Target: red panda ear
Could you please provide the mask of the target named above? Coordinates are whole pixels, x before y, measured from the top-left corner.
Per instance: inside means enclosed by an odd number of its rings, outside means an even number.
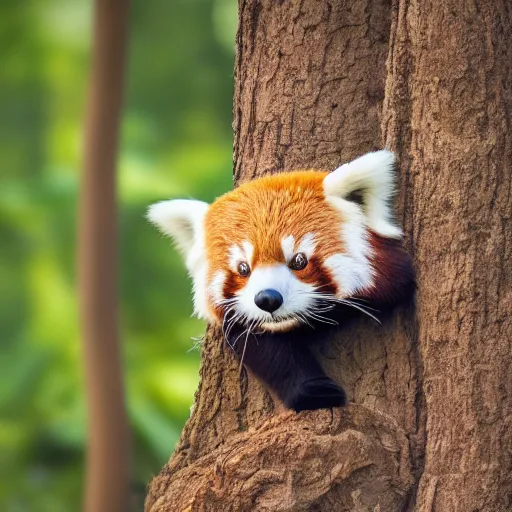
[[[392,211],[389,203],[394,193],[394,176],[393,169],[395,161],[394,154],[386,149],[366,154],[350,162],[343,165],[326,176],[323,183],[326,199],[333,198],[350,200],[351,196],[358,194],[361,198],[363,211],[368,227],[377,234],[390,238],[401,238],[402,230],[392,221]]]
[[[157,203],[149,207],[147,217],[151,223],[155,225],[165,234],[171,237],[184,257],[187,268],[194,283],[193,289],[194,297],[194,312],[199,318],[212,319],[207,303],[206,276],[207,267],[206,262],[204,227],[205,216],[209,207],[207,203],[195,200],[170,200]]]
[[[147,218],[165,234],[172,237],[178,248],[185,258],[188,267],[193,266],[197,263],[189,260],[204,256],[204,254],[196,254],[199,252],[204,253],[204,218],[209,206],[208,204],[202,201],[194,200],[168,200],[151,205],[148,210]]]

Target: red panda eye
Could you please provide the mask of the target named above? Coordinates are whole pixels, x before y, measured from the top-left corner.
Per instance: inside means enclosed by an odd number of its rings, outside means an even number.
[[[308,264],[308,260],[305,254],[303,253],[297,253],[297,254],[293,256],[293,257],[289,263],[289,267],[293,270],[300,270],[304,269],[307,265]]]
[[[249,265],[245,262],[240,262],[237,267],[238,272],[242,277],[246,277],[250,275],[250,269]]]

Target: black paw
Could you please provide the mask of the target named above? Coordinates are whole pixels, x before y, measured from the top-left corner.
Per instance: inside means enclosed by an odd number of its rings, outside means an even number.
[[[293,394],[289,399],[284,402],[286,406],[298,412],[305,410],[315,410],[325,408],[340,407],[346,404],[347,400],[344,390],[328,377],[320,377],[302,382],[295,390]]]

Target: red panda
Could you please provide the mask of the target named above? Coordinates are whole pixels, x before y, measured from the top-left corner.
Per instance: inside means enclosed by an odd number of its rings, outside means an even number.
[[[260,178],[244,184],[220,197],[211,204],[193,200],[171,200],[150,206],[148,217],[161,231],[172,237],[183,256],[193,281],[194,309],[198,316],[222,326],[226,342],[248,368],[276,393],[286,406],[297,411],[344,405],[346,400],[344,391],[325,374],[310,349],[320,327],[338,325],[350,317],[350,311],[375,317],[382,311],[389,310],[410,297],[414,289],[414,275],[410,259],[401,246],[402,232],[393,220],[390,204],[394,191],[394,156],[388,149],[367,154],[330,172],[316,171],[296,171]]]

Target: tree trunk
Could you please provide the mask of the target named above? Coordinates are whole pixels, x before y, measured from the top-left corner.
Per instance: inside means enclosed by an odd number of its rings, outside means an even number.
[[[129,486],[129,444],[128,425],[124,404],[123,382],[121,369],[117,309],[117,229],[115,172],[121,107],[128,2],[124,0],[96,0],[94,12],[94,32],[90,86],[85,125],[84,160],[81,186],[78,261],[80,308],[84,349],[85,375],[88,412],[88,439],[84,507],[87,512],[119,512],[127,510]]]
[[[305,168],[333,169],[342,162],[384,144],[397,152],[400,163],[399,211],[418,272],[417,309],[398,312],[388,325],[376,328],[363,320],[349,331],[342,331],[322,359],[328,372],[345,387],[354,404],[340,410],[277,414],[283,410],[254,378],[240,371],[231,353],[224,350],[219,331],[208,329],[202,356],[201,379],[194,410],[171,459],[150,486],[145,510],[333,510],[504,511],[512,509],[512,434],[511,323],[506,313],[511,310],[510,232],[511,142],[509,121],[512,104],[511,16],[506,2],[495,1],[480,5],[449,1],[436,4],[397,0],[391,9],[384,0],[282,2],[249,0],[241,2],[236,65],[234,173],[237,183],[268,173]]]
[[[510,122],[512,110],[512,21],[510,2],[497,0],[486,2],[409,2],[400,0],[394,12],[383,130],[387,144],[397,150],[409,172],[402,175],[402,199],[417,266],[419,288],[417,336],[423,362],[423,388],[426,398],[425,420],[426,428],[425,463],[419,482],[416,510],[465,511],[512,511],[512,325],[510,314],[512,307],[511,234],[512,136]]]

